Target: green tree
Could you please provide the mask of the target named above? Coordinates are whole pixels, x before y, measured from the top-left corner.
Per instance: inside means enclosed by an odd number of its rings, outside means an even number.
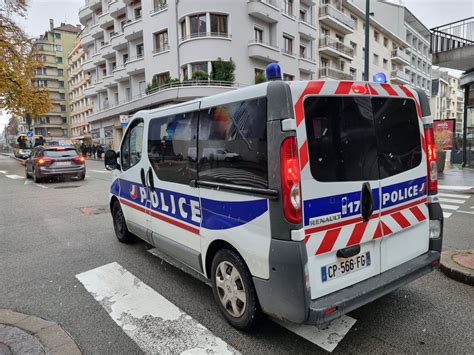
[[[220,58],[216,61],[212,62],[212,75],[211,79],[217,81],[222,81],[234,83],[235,79],[235,69],[236,67],[234,62],[230,59],[229,61],[225,61]]]

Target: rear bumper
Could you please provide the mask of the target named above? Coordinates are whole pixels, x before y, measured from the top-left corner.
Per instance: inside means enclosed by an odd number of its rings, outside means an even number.
[[[332,320],[355,309],[367,304],[432,271],[440,258],[440,252],[430,251],[383,273],[336,292],[312,301],[309,308],[309,316],[305,324],[321,324]],[[323,312],[331,307],[336,307],[336,311],[328,315]]]
[[[86,170],[85,166],[77,166],[79,167],[62,168],[58,169],[42,167],[38,171],[40,176],[57,176],[72,175],[85,174]]]

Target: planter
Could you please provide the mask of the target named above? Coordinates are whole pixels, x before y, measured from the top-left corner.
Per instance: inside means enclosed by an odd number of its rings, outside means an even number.
[[[444,171],[446,159],[446,152],[444,151],[438,151],[437,154],[437,169],[438,173],[442,173]]]

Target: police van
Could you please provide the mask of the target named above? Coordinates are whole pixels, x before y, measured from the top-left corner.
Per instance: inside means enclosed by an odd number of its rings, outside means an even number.
[[[385,83],[319,80],[294,82],[272,81],[185,103],[136,113],[129,122],[119,152],[108,151],[105,160],[106,168],[115,172],[111,188],[110,207],[118,241],[127,242],[136,236],[156,247],[164,257],[205,278],[212,284],[214,297],[225,319],[236,328],[247,329],[263,314],[297,323],[320,324],[327,322],[383,296],[429,272],[439,263],[442,243],[443,215],[437,196],[437,169],[429,102],[424,92],[410,87]]]

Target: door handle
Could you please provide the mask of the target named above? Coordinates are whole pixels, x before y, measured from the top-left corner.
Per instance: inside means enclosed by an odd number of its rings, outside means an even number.
[[[369,183],[365,182],[362,186],[361,197],[361,214],[363,218],[363,220],[367,222],[372,214],[374,210],[374,204],[373,199],[372,190]]]
[[[154,182],[153,173],[151,167],[150,167],[148,171],[148,177],[149,187],[152,189],[154,189]]]
[[[140,173],[141,182],[143,186],[146,186],[146,183],[145,172],[143,168],[141,168]]]

